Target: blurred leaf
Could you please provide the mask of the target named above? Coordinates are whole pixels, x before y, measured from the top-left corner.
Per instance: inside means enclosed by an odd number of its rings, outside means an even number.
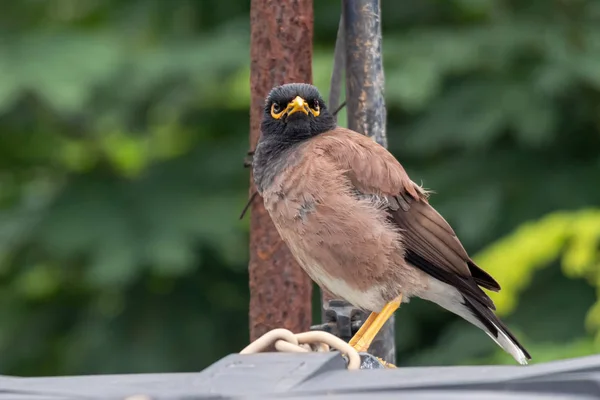
[[[564,252],[563,261],[563,268],[568,275],[575,276],[581,276],[583,271],[587,272],[595,269],[598,254],[597,245],[600,238],[600,211],[591,209],[574,212],[555,212],[538,221],[522,225],[512,234],[498,241],[488,248],[480,252],[474,259],[496,278],[504,288],[501,292],[490,294],[497,306],[498,314],[507,314],[516,306],[517,296],[520,291],[526,288],[534,271],[546,266]]]

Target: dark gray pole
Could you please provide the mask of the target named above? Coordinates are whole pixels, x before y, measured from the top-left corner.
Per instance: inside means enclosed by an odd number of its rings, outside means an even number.
[[[329,108],[334,113],[342,103],[340,99],[344,81],[344,75],[346,58],[345,33],[343,16],[342,16],[339,23],[334,52],[334,61],[332,71],[328,101]],[[335,116],[337,122],[337,113]]]
[[[380,144],[387,147],[386,128],[386,110],[384,96],[384,77],[381,46],[382,40],[380,18],[380,0],[343,0],[343,13],[345,30],[346,56],[346,83],[348,122],[349,128],[372,138]]]
[[[344,71],[346,76],[346,102],[349,128],[373,138],[377,142],[387,148],[386,125],[386,111],[384,97],[384,78],[381,47],[382,40],[380,18],[380,0],[343,0],[343,7],[336,45],[329,101],[331,110],[338,109],[342,78]],[[333,299],[329,294],[321,292],[323,304],[321,329],[327,330],[348,341],[367,318],[368,314],[358,310],[343,300]],[[395,364],[395,341],[394,316],[383,327],[369,349],[369,353]]]
[[[387,147],[386,126],[386,109],[384,97],[384,75],[382,59],[381,10],[380,0],[343,0],[343,17],[345,33],[346,57],[346,93],[348,128],[371,137],[378,143]],[[388,362],[395,363],[395,339],[394,316],[383,326],[368,352],[381,358]],[[364,322],[367,314],[361,312]]]

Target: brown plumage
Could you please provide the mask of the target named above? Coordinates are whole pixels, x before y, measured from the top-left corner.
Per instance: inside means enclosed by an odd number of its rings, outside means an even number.
[[[264,203],[280,234],[299,263],[316,283],[338,297],[345,299],[357,307],[377,313],[396,298],[406,302],[414,296],[435,302],[481,328],[520,363],[525,363],[530,356],[493,312],[494,304],[480,287],[495,291],[501,290],[499,284],[472,261],[448,223],[428,202],[427,192],[412,181],[398,161],[384,148],[367,137],[335,125],[316,89],[310,85],[291,84],[275,88],[267,99],[261,139],[257,147],[253,164],[255,181]]]

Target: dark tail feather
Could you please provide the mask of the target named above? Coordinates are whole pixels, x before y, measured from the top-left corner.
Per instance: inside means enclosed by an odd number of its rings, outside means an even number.
[[[494,312],[480,302],[475,300],[471,300],[467,297],[463,295],[464,303],[481,324],[485,327],[486,333],[501,347],[510,354],[521,364],[526,364],[531,357],[527,350],[523,347],[502,321],[494,314]]]
[[[482,287],[489,290],[496,292],[501,289],[499,283],[490,275],[485,271],[479,267],[471,260],[467,263],[471,274],[477,284]]]

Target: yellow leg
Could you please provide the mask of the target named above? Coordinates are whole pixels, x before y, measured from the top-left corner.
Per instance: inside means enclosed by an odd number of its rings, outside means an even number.
[[[349,342],[350,346],[355,347],[359,339],[361,338],[371,325],[378,315],[378,313],[374,312],[372,312],[367,319],[362,325],[357,332],[351,339]]]
[[[394,313],[400,306],[402,299],[401,294],[399,297],[388,303],[387,303],[379,313],[372,313],[365,322],[349,343],[353,347],[359,352],[367,351],[373,340],[385,323]]]

